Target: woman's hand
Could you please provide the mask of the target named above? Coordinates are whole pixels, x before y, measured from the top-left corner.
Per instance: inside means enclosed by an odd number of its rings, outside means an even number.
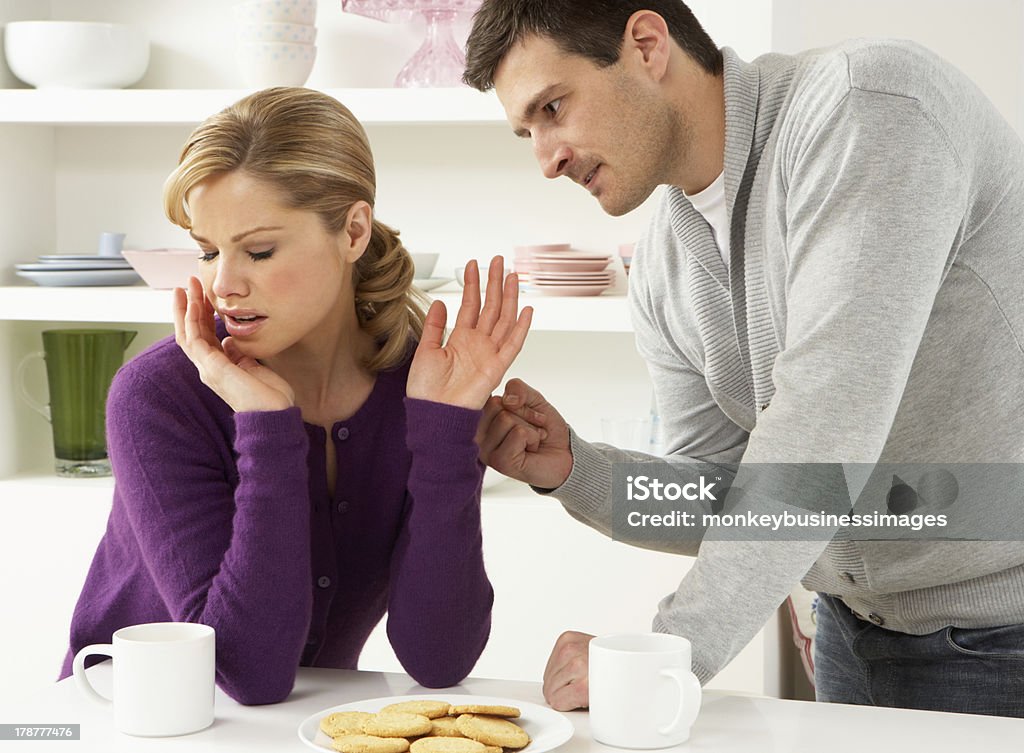
[[[441,301],[435,301],[428,310],[422,337],[411,365],[407,386],[408,397],[449,404],[472,409],[481,409],[523,347],[532,317],[532,308],[527,307],[518,313],[518,276],[514,273],[502,282],[504,260],[498,255],[490,264],[485,305],[481,308],[478,264],[473,260],[465,267],[462,303],[454,327],[444,346],[442,342],[447,318],[446,308]]]
[[[294,392],[285,380],[250,356],[242,354],[230,336],[218,342],[214,319],[214,308],[206,296],[198,278],[190,277],[187,290],[175,288],[173,309],[176,342],[197,368],[202,382],[211,389],[236,412],[282,410],[294,406]]]

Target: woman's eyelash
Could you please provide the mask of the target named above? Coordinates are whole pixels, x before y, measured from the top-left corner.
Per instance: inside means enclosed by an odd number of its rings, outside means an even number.
[[[249,252],[250,258],[254,261],[260,261],[268,259],[272,256],[276,249],[274,247],[267,250],[258,252]],[[207,262],[211,261],[218,256],[218,251],[211,251],[209,252],[201,252],[199,259],[200,261]]]

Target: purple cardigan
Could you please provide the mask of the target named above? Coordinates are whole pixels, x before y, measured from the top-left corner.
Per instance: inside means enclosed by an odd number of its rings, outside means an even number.
[[[474,665],[488,640],[493,593],[483,566],[480,514],[481,466],[474,438],[480,412],[404,397],[410,359],[396,369],[379,373],[369,398],[353,417],[332,425],[337,461],[336,494],[327,494],[324,428],[304,423],[299,409],[237,414],[199,380],[196,369],[170,337],[155,344],[121,368],[109,393],[107,413],[108,449],[116,481],[112,510],[73,616],[69,649],[60,677],[68,677],[75,652],[89,643],[107,643],[119,627],[154,621],[200,621],[216,629],[217,684],[240,704],[278,703],[291,693],[298,665],[354,669],[367,637],[386,612],[389,639],[405,670],[424,687],[446,687],[462,681]]]

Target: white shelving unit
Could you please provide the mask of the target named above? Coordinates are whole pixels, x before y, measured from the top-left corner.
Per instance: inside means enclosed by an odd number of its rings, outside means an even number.
[[[33,91],[20,87],[0,61],[0,342],[0,572],[5,573],[4,599],[0,601],[0,640],[20,648],[5,667],[0,701],[54,679],[62,655],[72,608],[110,508],[113,481],[54,479],[49,426],[16,397],[14,370],[26,354],[40,349],[39,333],[46,328],[90,325],[138,330],[128,357],[171,332],[168,293],[144,287],[40,289],[14,278],[12,265],[44,253],[84,251],[102,230],[127,231],[129,247],[185,246],[188,235],[166,222],[160,209],[160,188],[192,126],[244,95],[232,59],[230,1],[182,0],[173,4],[64,0],[10,0],[0,4],[0,23],[36,17],[137,23],[151,35],[153,60],[140,88],[120,91]],[[407,248],[442,252],[437,274],[446,275],[470,258],[484,259],[518,244],[568,241],[583,249],[613,252],[618,244],[637,240],[650,207],[620,218],[608,218],[578,186],[542,180],[527,143],[512,136],[497,98],[467,90],[382,90],[419,44],[419,32],[342,14],[337,3],[321,2],[318,15],[318,61],[308,85],[338,97],[366,125],[377,163],[378,207],[382,220],[400,228]],[[689,567],[689,560],[620,546],[569,518],[555,501],[536,496],[521,485],[506,482],[485,493],[484,528],[487,565],[497,593],[491,640],[477,674],[538,680],[553,639],[565,628],[603,632],[648,629],[658,599],[673,588]],[[533,331],[511,373],[540,389],[584,437],[600,440],[601,417],[645,416],[651,399],[645,366],[634,349],[625,296],[607,294],[595,299],[522,298],[536,309]],[[713,33],[749,59],[770,49],[771,0],[695,1],[691,5]],[[774,687],[763,659],[775,652],[771,638],[760,635],[718,679],[715,686],[757,692]],[[378,670],[397,667],[383,634],[376,633],[364,651],[362,666]],[[438,292],[451,311],[458,305],[458,291]]]

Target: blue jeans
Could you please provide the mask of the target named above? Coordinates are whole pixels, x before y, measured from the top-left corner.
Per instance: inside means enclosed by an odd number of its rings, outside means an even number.
[[[930,634],[918,636],[888,630],[858,618],[839,598],[820,593],[815,644],[815,681],[817,701],[1018,717],[1024,717],[1024,625],[974,629],[947,627]]]

